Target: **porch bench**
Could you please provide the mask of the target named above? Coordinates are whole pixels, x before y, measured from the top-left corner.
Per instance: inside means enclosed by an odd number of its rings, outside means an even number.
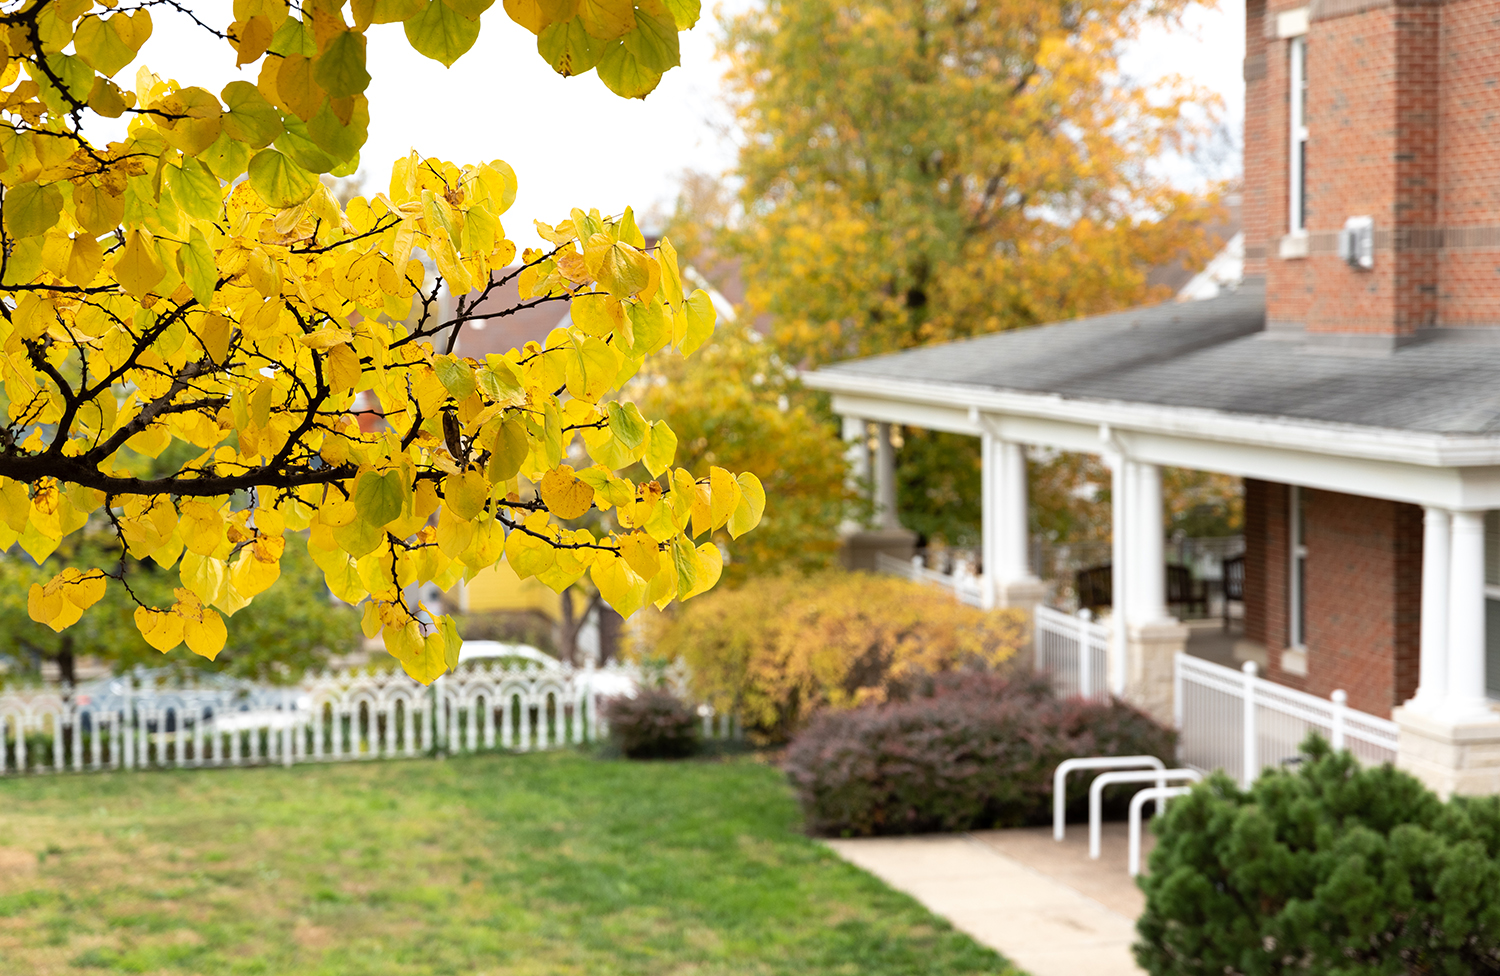
[[[1180,607],[1187,611],[1197,610],[1206,615],[1208,611],[1208,595],[1206,582],[1193,579],[1189,568],[1168,563],[1165,567],[1166,583],[1166,601],[1169,607]],[[1074,577],[1079,608],[1093,611],[1112,606],[1112,563],[1078,570]]]

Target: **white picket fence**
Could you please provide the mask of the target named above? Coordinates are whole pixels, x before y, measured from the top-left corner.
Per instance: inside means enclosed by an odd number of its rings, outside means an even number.
[[[1088,698],[1105,698],[1109,692],[1109,676],[1108,671],[1111,637],[1110,627],[1094,620],[1086,609],[1074,616],[1040,604],[1035,611],[1033,640],[1036,671],[1049,675],[1054,689],[1059,696],[1068,697],[1078,695]],[[1088,653],[1080,653],[1080,648],[1087,648]]]
[[[148,674],[120,677],[82,688],[70,696],[53,691],[0,693],[0,773],[180,767],[185,768],[361,760],[495,749],[544,750],[600,740],[608,731],[600,710],[600,700],[661,679],[682,694],[686,675],[679,667],[660,674],[614,663],[603,668],[488,664],[465,666],[425,688],[402,673],[355,670],[310,674],[294,686],[274,687],[214,678],[180,687]],[[737,734],[732,717],[699,707],[706,738],[728,738]]]
[[[1299,756],[1299,746],[1310,731],[1318,731],[1334,748],[1347,749],[1364,763],[1377,764],[1396,760],[1398,729],[1394,722],[1349,708],[1344,691],[1337,691],[1327,700],[1259,678],[1252,661],[1241,672],[1181,653],[1176,656],[1174,695],[1179,761],[1203,771],[1220,769],[1247,785],[1263,768],[1284,763]]]

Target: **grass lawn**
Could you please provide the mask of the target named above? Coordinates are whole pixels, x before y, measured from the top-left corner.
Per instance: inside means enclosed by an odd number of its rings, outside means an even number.
[[[62,973],[357,974],[861,974],[1015,974],[1001,958],[799,834],[799,814],[778,770],[755,762],[628,763],[555,753],[246,770],[122,773],[0,780],[0,972],[8,976]]]

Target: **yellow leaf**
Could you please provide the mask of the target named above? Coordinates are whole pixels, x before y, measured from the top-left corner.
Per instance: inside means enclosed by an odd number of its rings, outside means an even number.
[[[590,576],[604,601],[623,617],[629,617],[643,606],[648,592],[648,583],[636,574],[624,559],[607,554],[600,557],[591,567]]]
[[[649,581],[660,571],[661,565],[659,544],[645,532],[635,532],[619,539],[619,548],[621,556],[642,579]]]
[[[31,503],[29,492],[25,483],[7,478],[0,477],[0,518],[15,531],[19,532],[24,530],[30,517]]]
[[[266,547],[251,545],[242,550],[230,570],[230,579],[236,590],[244,597],[251,598],[270,588],[280,576],[279,560],[270,557]]]
[[[169,611],[139,606],[134,613],[134,621],[143,638],[153,647],[165,654],[183,641],[183,618]]]
[[[683,355],[688,355],[700,348],[713,332],[716,320],[716,312],[711,299],[705,291],[698,289],[685,301],[686,329],[685,336],[679,346]]]
[[[466,18],[442,0],[428,0],[424,9],[404,22],[404,29],[409,42],[416,51],[449,67],[474,45],[480,29],[479,21]]]
[[[539,492],[549,511],[561,519],[571,519],[580,517],[592,508],[594,489],[574,476],[574,468],[569,465],[561,465],[545,473],[539,485]]]
[[[723,527],[734,513],[741,500],[742,492],[733,475],[725,469],[715,466],[710,468],[710,501],[711,529],[717,529]]]
[[[490,487],[483,474],[473,469],[456,475],[450,475],[444,479],[443,486],[444,503],[458,519],[470,521],[477,517],[483,509],[489,493]]]
[[[605,40],[612,40],[623,36],[634,28],[635,22],[633,0],[580,0],[579,15],[585,29],[594,37]]]
[[[145,297],[164,276],[165,271],[158,258],[154,243],[149,233],[139,229],[127,232],[125,246],[115,261],[114,270],[115,277],[130,295],[138,299]]]
[[[495,438],[488,473],[491,483],[497,485],[508,481],[517,475],[529,452],[530,447],[524,426],[521,422],[513,418],[507,418],[500,425]]]
[[[362,374],[362,368],[357,354],[349,345],[335,345],[329,350],[326,360],[325,378],[330,388],[337,392],[352,390],[358,385]]]
[[[189,551],[202,555],[211,555],[224,540],[224,523],[221,515],[216,509],[201,501],[189,500],[182,503],[180,507],[181,520],[180,529],[184,545]]]
[[[199,607],[193,615],[186,618],[182,627],[183,639],[192,653],[213,661],[225,645],[227,638],[227,629],[220,615],[212,609]]]
[[[697,579],[691,589],[678,597],[684,601],[709,590],[717,583],[722,574],[723,559],[722,553],[713,542],[705,542],[697,547],[696,554]]]
[[[753,473],[743,472],[736,479],[741,492],[740,500],[727,524],[732,537],[737,538],[756,527],[760,522],[765,506],[765,492],[759,480]]]

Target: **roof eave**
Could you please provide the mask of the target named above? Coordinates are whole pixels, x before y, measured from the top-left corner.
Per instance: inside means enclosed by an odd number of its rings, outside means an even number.
[[[950,408],[1107,426],[1117,430],[1184,436],[1336,456],[1438,467],[1472,467],[1500,465],[1500,437],[1440,434],[1270,415],[1232,413],[1220,410],[1172,405],[1069,397],[1059,394],[864,376],[837,369],[822,369],[801,374],[804,384],[813,389]]]

